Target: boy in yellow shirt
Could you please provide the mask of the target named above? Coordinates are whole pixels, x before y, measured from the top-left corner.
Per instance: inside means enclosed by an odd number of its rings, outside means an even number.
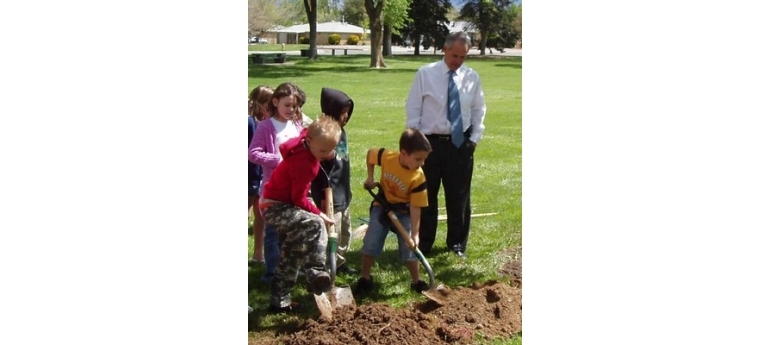
[[[364,185],[372,189],[375,185],[373,178],[375,164],[380,166],[380,191],[395,212],[399,221],[404,227],[417,246],[419,242],[419,236],[421,209],[428,205],[426,180],[421,168],[431,151],[430,143],[423,133],[418,130],[409,128],[403,132],[400,139],[398,152],[382,148],[371,148],[367,153],[367,178]],[[363,240],[362,255],[362,277],[358,280],[355,291],[358,295],[370,292],[373,287],[373,280],[371,276],[371,268],[375,260],[382,252],[390,225],[381,221],[386,210],[376,202],[373,202],[370,211],[369,227]],[[411,289],[419,293],[429,289],[429,285],[420,279],[418,259],[406,244],[404,240],[398,236],[399,260],[404,263],[410,273],[412,280]]]

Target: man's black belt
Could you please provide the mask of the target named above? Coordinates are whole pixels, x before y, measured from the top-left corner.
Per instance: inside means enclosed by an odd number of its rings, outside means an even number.
[[[430,139],[433,139],[441,141],[451,141],[451,135],[449,134],[427,134],[426,137]],[[471,133],[471,129],[469,128],[468,130],[464,132],[464,137],[469,138]]]

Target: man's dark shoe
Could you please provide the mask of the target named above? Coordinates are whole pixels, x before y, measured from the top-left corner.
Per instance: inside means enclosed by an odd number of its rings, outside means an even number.
[[[466,254],[461,250],[454,250],[455,255],[459,257],[461,260],[465,261],[467,258]]]
[[[373,278],[368,280],[363,277],[360,277],[356,284],[356,285],[353,292],[358,295],[362,295],[367,294],[372,291],[374,283],[373,282]]]
[[[411,285],[411,289],[416,292],[419,293],[423,293],[421,292],[426,291],[430,288],[428,284],[422,280],[419,280],[415,283],[414,281]]]
[[[330,277],[327,273],[323,272],[315,277],[309,284],[310,288],[313,293],[320,296],[323,292],[327,292],[331,287],[331,281]]]
[[[298,302],[292,301],[289,306],[283,307],[278,307],[271,304],[270,303],[269,310],[270,312],[277,313],[289,313],[298,312],[302,310],[304,306],[304,305]]]
[[[351,268],[347,265],[342,265],[344,266],[337,267],[337,273],[340,274],[338,273],[349,275],[354,275],[358,273],[358,271],[352,268]]]

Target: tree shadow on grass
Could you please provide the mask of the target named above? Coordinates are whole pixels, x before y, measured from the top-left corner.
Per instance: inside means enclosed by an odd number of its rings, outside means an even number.
[[[402,73],[406,72],[413,73],[418,70],[415,68],[399,68],[395,67],[375,68],[369,67],[370,61],[369,56],[353,56],[333,57],[325,56],[321,57],[315,62],[303,57],[291,56],[286,60],[292,62],[288,64],[248,64],[248,78],[265,78],[292,79],[318,73],[328,72],[338,74],[343,74],[376,71],[379,73]],[[392,62],[422,60],[426,63],[436,61],[435,57],[427,58],[423,56],[402,56],[385,57],[386,64],[390,61]],[[323,63],[324,67],[320,67],[318,63]]]
[[[517,63],[513,62],[515,63],[509,63],[495,64],[496,67],[505,67],[517,69],[522,69],[522,65],[521,62]]]
[[[522,68],[522,57],[510,57],[506,59],[501,59],[501,63],[498,63],[494,65],[497,67],[507,67],[511,68],[520,69]]]

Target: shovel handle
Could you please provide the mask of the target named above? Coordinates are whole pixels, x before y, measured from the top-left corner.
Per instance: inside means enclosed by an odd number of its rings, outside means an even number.
[[[324,212],[330,219],[334,219],[334,214],[333,195],[332,188],[328,187],[325,189],[325,193],[326,207]],[[327,229],[330,238],[337,238],[336,228],[335,224],[327,224]]]
[[[365,185],[365,188],[369,193],[383,208],[386,212],[392,223],[396,228],[398,233],[404,240],[410,249],[413,251],[416,249],[416,245],[403,226],[399,221],[397,217],[387,202],[377,194],[374,193],[371,188]],[[375,187],[379,188],[379,183],[375,183]]]
[[[337,246],[337,233],[335,224],[327,224],[328,240],[327,247],[328,245],[328,254],[330,266],[330,276],[332,283],[335,281],[337,268],[336,256]],[[330,219],[334,219],[334,212],[333,193],[331,187],[327,187],[325,190],[325,195],[326,207],[324,211]]]

